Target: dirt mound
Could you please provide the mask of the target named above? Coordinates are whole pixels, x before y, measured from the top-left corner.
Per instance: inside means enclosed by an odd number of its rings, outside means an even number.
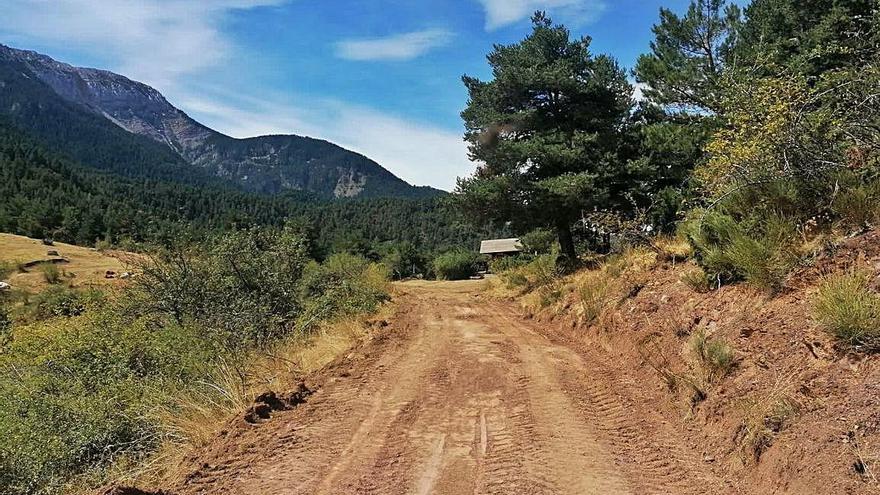
[[[254,424],[258,423],[262,420],[266,420],[270,418],[273,411],[285,411],[305,402],[307,397],[313,392],[303,383],[300,383],[294,390],[280,396],[271,390],[256,397],[253,405],[244,413],[243,418],[247,423]]]

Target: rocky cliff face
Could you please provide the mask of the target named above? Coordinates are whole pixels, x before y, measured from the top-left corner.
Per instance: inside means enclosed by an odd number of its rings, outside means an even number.
[[[0,62],[24,67],[65,101],[105,118],[130,133],[150,138],[167,146],[190,164],[234,183],[245,189],[265,193],[278,193],[287,190],[305,190],[329,197],[380,196],[426,196],[436,194],[436,190],[411,186],[368,158],[325,141],[290,135],[235,139],[202,125],[169,103],[161,93],[149,86],[108,71],[75,67],[35,52],[15,49],[0,45]]]

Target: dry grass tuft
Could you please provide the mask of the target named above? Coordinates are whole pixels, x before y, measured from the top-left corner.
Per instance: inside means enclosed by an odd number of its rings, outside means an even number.
[[[702,326],[693,331],[690,341],[690,347],[700,366],[708,383],[716,383],[732,372],[736,365],[736,360],[734,352],[731,346],[723,340],[710,338]]]
[[[802,407],[794,398],[792,391],[792,376],[783,376],[778,378],[774,385],[770,389],[755,395],[746,401],[744,406],[745,415],[736,436],[743,452],[756,463],[760,460],[761,455],[771,446],[777,436],[790,422]]]
[[[652,241],[652,245],[658,254],[660,260],[675,263],[684,261],[691,258],[694,253],[693,247],[689,241],[684,237],[662,236],[658,236]]]
[[[821,284],[813,306],[816,320],[844,346],[869,351],[880,351],[880,296],[868,288],[874,274],[864,271],[854,271],[827,277]]]
[[[694,267],[684,272],[680,277],[680,280],[691,289],[698,293],[708,293],[711,289],[711,282],[707,273],[701,267]]]

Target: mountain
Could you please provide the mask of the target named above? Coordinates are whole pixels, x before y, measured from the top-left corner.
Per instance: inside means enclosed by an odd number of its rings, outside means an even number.
[[[322,197],[429,197],[441,193],[433,188],[411,186],[368,158],[326,141],[294,135],[278,135],[236,139],[204,126],[168,102],[160,92],[149,86],[108,71],[71,66],[35,52],[16,49],[0,44],[0,111],[16,126],[36,136],[56,150],[67,154],[87,165],[132,177],[145,177],[199,184],[220,179],[246,191],[273,194],[289,191],[307,191]]]

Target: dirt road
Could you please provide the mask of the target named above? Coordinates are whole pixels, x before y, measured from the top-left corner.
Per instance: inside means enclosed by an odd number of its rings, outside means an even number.
[[[520,319],[512,306],[480,297],[477,283],[422,283],[402,285],[401,312],[382,336],[355,352],[328,373],[308,403],[273,416],[268,422],[232,431],[200,459],[202,463],[172,493],[277,494],[468,494],[477,493],[580,494],[717,493],[721,486],[705,467],[700,455],[677,444],[674,428],[629,405],[617,389],[625,378],[603,376],[598,362],[548,339],[535,324]]]

